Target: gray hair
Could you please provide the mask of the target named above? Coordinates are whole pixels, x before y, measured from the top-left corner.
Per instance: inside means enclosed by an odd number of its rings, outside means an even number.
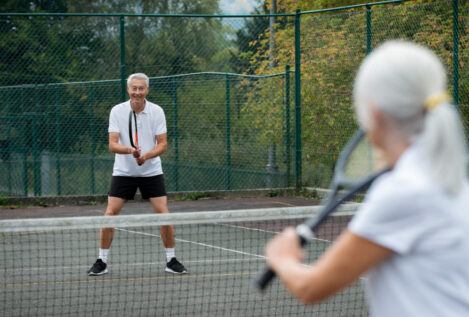
[[[371,123],[370,106],[373,105],[394,122],[398,128],[401,137],[411,142],[418,136],[421,140],[429,166],[428,171],[431,177],[445,189],[448,193],[455,194],[459,192],[467,178],[467,146],[464,135],[464,129],[456,108],[451,104],[447,98],[434,98],[445,95],[446,89],[446,75],[443,65],[437,56],[429,49],[409,42],[401,41],[390,41],[376,49],[365,59],[358,72],[354,86],[354,101],[357,115],[360,125],[365,129]]]
[[[127,80],[127,86],[130,87],[131,80],[134,78],[140,79],[144,79],[146,82],[147,87],[149,87],[149,78],[146,74],[142,73],[134,73],[129,76]]]

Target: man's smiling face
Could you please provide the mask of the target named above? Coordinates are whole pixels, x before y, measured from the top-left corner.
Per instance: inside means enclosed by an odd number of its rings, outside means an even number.
[[[136,78],[132,78],[130,82],[130,85],[127,86],[127,91],[131,100],[131,103],[138,105],[139,105],[143,104],[145,99],[149,92],[149,88],[146,83],[145,79]]]

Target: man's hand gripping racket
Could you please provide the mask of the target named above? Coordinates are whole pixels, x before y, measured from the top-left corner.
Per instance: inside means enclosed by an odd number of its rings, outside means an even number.
[[[315,231],[327,217],[343,203],[353,198],[354,195],[365,189],[377,178],[391,169],[388,167],[383,167],[378,157],[366,140],[364,131],[358,130],[348,142],[340,154],[335,167],[334,174],[329,193],[322,203],[322,208],[318,216],[310,219],[304,223],[297,226],[296,231],[301,246],[304,246],[313,240]],[[269,283],[275,276],[275,272],[267,266],[254,279],[255,286],[260,290],[264,290]],[[350,189],[345,194],[341,194],[342,189]]]

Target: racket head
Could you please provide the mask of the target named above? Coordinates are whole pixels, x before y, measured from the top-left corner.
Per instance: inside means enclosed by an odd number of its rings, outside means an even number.
[[[129,114],[129,133],[130,143],[132,147],[137,149],[138,147],[138,133],[137,126],[136,115],[134,111],[132,109]]]
[[[343,203],[353,198],[357,193],[362,191],[368,187],[374,180],[391,169],[381,158],[377,150],[371,146],[365,135],[364,131],[358,130],[353,135],[339,155],[335,168],[334,175],[328,195],[322,202],[322,209],[318,216],[310,219],[297,227],[297,232],[301,246],[303,246],[311,241],[314,237],[314,232],[328,216],[332,213]],[[263,271],[254,278],[254,285],[260,290],[264,290],[271,280],[275,277],[275,273],[268,266]],[[345,188],[350,189],[344,195],[338,191]]]
[[[348,188],[352,188],[384,170],[388,169],[388,164],[380,154],[379,150],[372,146],[363,130],[359,129],[354,134],[341,152],[338,159],[335,167],[333,181],[330,187],[339,189]]]

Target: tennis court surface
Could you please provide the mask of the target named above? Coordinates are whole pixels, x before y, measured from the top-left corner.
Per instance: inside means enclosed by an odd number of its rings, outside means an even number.
[[[251,280],[264,265],[263,249],[267,241],[284,227],[297,224],[318,212],[314,201],[303,199],[274,198],[169,202],[171,215],[153,215],[149,203],[128,203],[119,217],[102,217],[105,206],[36,208],[23,210],[0,210],[0,288],[0,316],[7,316],[368,316],[363,293],[360,284],[356,284],[324,303],[312,306],[304,306],[286,292],[277,280],[262,294],[252,287]],[[323,226],[313,244],[308,247],[308,262],[320,255],[345,225],[356,207],[350,206],[342,209]],[[165,272],[165,256],[158,225],[174,224],[176,229],[176,255],[189,271],[187,275],[172,275]],[[86,272],[97,257],[100,227],[115,227],[116,232],[109,257],[108,274],[90,278]]]

